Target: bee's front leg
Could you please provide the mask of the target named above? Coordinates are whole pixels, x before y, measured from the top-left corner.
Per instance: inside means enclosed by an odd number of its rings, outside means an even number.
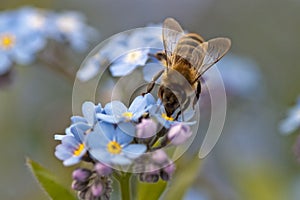
[[[199,98],[201,91],[201,84],[200,79],[198,79],[197,84],[196,92],[195,97],[193,101],[193,110],[195,106],[199,99]]]
[[[163,74],[164,70],[159,71],[155,76],[154,76],[149,84],[148,83],[147,89],[145,93],[142,93],[142,95],[144,95],[151,92],[154,87],[155,83],[162,74]]]

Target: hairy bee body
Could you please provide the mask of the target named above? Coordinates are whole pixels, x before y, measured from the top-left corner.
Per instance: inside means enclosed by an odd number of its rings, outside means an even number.
[[[212,39],[206,42],[204,40],[200,35],[193,33],[185,34],[183,30],[177,21],[171,18],[167,18],[163,24],[163,30],[162,32],[164,48],[164,52],[160,52],[156,53],[155,57],[163,63],[166,67],[163,71],[161,71],[155,76],[153,78],[147,89],[147,93],[153,89],[156,80],[161,76],[162,76],[161,84],[158,91],[158,96],[161,100],[168,116],[172,116],[179,107],[180,109],[177,116],[190,106],[192,100],[193,102],[193,107],[198,101],[201,90],[201,84],[200,79],[202,74],[222,58],[231,46],[231,41],[227,38],[218,38]]]
[[[196,89],[196,85],[197,85],[194,81],[197,75],[197,72],[195,68],[187,61],[183,59],[181,60],[170,67],[171,69],[175,70],[181,74],[189,83],[192,87],[194,89]],[[168,80],[168,73],[169,72],[165,71],[164,75],[165,77],[165,81],[163,82],[167,82]]]
[[[162,75],[161,84],[158,92],[158,96],[162,101],[164,105],[167,115],[170,116],[174,113],[174,111],[180,107],[180,105],[185,106],[188,100],[188,104],[190,101],[188,98],[194,94],[198,84],[198,82],[193,82],[195,78],[197,73],[195,68],[185,61],[181,60],[181,61],[170,67],[170,69],[164,71]]]

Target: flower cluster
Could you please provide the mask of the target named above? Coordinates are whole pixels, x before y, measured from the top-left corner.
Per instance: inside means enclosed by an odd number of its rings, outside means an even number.
[[[34,61],[36,54],[46,46],[48,40],[54,40],[60,43],[68,44],[72,49],[80,51],[84,50],[87,48],[90,36],[95,34],[95,30],[85,24],[85,19],[80,13],[74,12],[69,12],[56,13],[51,11],[29,7],[24,7],[19,9],[10,11],[5,11],[0,13],[0,75],[7,73],[13,64],[27,65]]]
[[[73,178],[73,189],[77,191],[80,199],[103,199],[111,193],[111,182],[110,175],[114,173],[120,173],[119,171],[125,167],[129,167],[139,173],[141,181],[150,182],[156,182],[160,178],[166,181],[170,179],[175,169],[175,165],[168,157],[162,148],[168,145],[176,146],[183,143],[191,137],[192,133],[190,129],[191,122],[181,121],[182,116],[177,117],[169,116],[168,117],[159,99],[157,102],[154,97],[150,93],[142,96],[137,96],[132,102],[128,108],[121,101],[113,101],[102,107],[101,104],[96,105],[91,102],[85,102],[82,106],[82,112],[83,116],[75,116],[71,117],[71,124],[66,130],[64,135],[55,135],[55,139],[62,141],[56,148],[55,154],[58,159],[62,160],[65,166],[70,166],[78,163],[82,161],[93,163],[93,169],[87,169],[81,168],[74,171]]]
[[[156,64],[157,70],[151,66],[151,70],[144,70],[146,65],[151,61],[156,61],[152,55],[152,54],[163,49],[163,46],[161,30],[161,25],[152,24],[144,28],[140,28],[120,33],[111,38],[103,44],[99,50],[95,54],[89,58],[87,60],[81,69],[77,72],[77,78],[82,81],[87,81],[95,77],[102,67],[108,64],[110,72],[113,77],[118,77],[125,76],[129,74],[139,67],[143,67],[144,75],[145,80],[146,80],[159,69],[162,67]]]

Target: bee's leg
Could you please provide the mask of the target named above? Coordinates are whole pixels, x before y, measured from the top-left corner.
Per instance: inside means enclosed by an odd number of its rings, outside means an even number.
[[[175,120],[178,120],[179,115],[182,113],[181,107],[175,118]]]
[[[199,99],[199,98],[201,91],[201,85],[200,78],[197,82],[197,85],[195,97],[193,101],[193,110],[195,106]]]
[[[161,76],[164,71],[165,70],[162,70],[160,71],[154,76],[149,84],[148,84],[146,92],[141,95],[144,95],[151,92],[154,87],[155,83],[160,76]]]
[[[167,57],[165,53],[163,52],[158,52],[154,54],[150,53],[148,53],[148,56],[153,57],[160,61],[166,61],[167,59]]]
[[[186,109],[190,106],[191,100],[190,96],[189,98],[188,96],[186,103],[184,105],[182,113],[182,121],[184,121],[184,116],[183,111],[188,110]]]
[[[186,94],[183,90],[181,93],[181,102],[179,104],[180,111],[177,114],[175,119],[176,121],[181,114],[182,116],[182,121],[184,121],[184,112],[188,107],[190,103],[190,98],[186,96]]]

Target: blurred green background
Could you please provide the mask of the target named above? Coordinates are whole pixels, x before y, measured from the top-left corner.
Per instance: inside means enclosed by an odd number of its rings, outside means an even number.
[[[255,92],[251,93],[252,100],[240,98],[231,99],[228,104],[227,117],[224,130],[219,141],[213,151],[203,162],[203,166],[199,172],[199,176],[193,187],[209,199],[250,199],[267,200],[288,199],[295,200],[300,199],[300,169],[292,152],[292,148],[297,134],[286,137],[281,136],[278,131],[278,122],[285,117],[286,111],[295,101],[300,92],[299,75],[300,71],[298,56],[300,45],[300,11],[300,0],[273,1],[267,0],[188,0],[184,1],[172,0],[154,0],[150,1],[132,0],[113,0],[109,1],[95,0],[62,0],[58,1],[42,0],[13,0],[7,1],[1,0],[0,10],[14,9],[26,5],[30,5],[57,11],[68,10],[75,10],[83,13],[87,18],[89,24],[99,30],[101,37],[94,45],[113,34],[130,29],[144,26],[150,23],[160,23],[167,17],[175,17],[188,31],[200,33],[205,38],[212,38],[218,36],[226,36],[232,38],[232,46],[231,53],[252,59],[256,62],[262,73],[263,81],[257,85],[265,88],[264,93],[264,98],[256,98]],[[36,65],[27,67],[16,67],[12,84],[7,87],[0,89],[0,131],[1,135],[0,146],[0,175],[1,179],[0,190],[1,199],[21,199],[40,200],[48,198],[38,186],[25,165],[25,157],[29,156],[60,176],[65,177],[64,182],[70,183],[71,168],[67,173],[61,162],[54,157],[54,150],[56,143],[53,139],[54,133],[62,133],[69,124],[69,118],[72,114],[72,85],[62,77],[45,68]],[[80,60],[85,59],[83,53]]]

